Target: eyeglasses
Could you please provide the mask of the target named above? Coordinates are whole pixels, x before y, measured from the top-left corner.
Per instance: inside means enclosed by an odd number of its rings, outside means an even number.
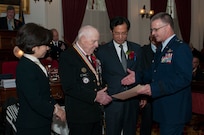
[[[117,32],[113,32],[113,35],[117,36],[121,36],[119,35],[123,36],[127,36],[128,34],[128,32],[123,32],[121,33]]]
[[[152,33],[154,30],[156,32],[160,29],[168,25],[168,24],[165,25],[158,28],[154,28],[150,29]]]

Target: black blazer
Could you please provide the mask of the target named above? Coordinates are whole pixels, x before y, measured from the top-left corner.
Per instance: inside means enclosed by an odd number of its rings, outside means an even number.
[[[65,51],[61,53],[59,61],[59,73],[62,86],[63,90],[65,94],[65,105],[67,120],[68,122],[81,123],[90,123],[97,122],[102,119],[102,114],[101,109],[99,103],[95,102],[94,103],[95,96],[96,98],[97,87],[96,78],[94,74],[87,65],[82,58],[76,51],[74,47],[70,47]]]
[[[7,19],[7,17],[1,17],[0,20],[0,29],[3,30],[8,30]],[[14,30],[16,30],[21,29],[19,28],[23,26],[23,23],[20,21],[16,19],[14,19],[14,26],[15,26]]]
[[[17,127],[26,128],[36,128],[48,125],[50,125],[52,121],[53,112],[54,110],[54,106],[56,103],[52,97],[51,97],[49,81],[48,77],[46,76],[39,66],[32,61],[24,57],[22,57],[19,62],[17,66],[16,79],[16,87],[20,105],[17,121]]]

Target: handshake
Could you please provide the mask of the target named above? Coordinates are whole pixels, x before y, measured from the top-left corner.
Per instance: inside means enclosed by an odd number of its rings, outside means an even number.
[[[113,95],[111,96],[108,95],[106,91],[108,89],[106,88],[105,88],[97,92],[97,95],[95,101],[100,103],[101,105],[105,105],[109,104],[112,100],[112,97],[117,99],[124,100],[128,99],[132,97],[134,97],[141,94],[147,95],[151,96],[151,88],[149,84],[144,85],[140,85],[140,84],[126,91],[121,92]]]
[[[112,97],[117,98],[115,99],[125,100],[129,98],[134,97],[141,94],[147,95],[151,96],[151,88],[149,84],[144,85],[140,85],[140,84],[126,91],[123,91],[123,92],[112,95]]]

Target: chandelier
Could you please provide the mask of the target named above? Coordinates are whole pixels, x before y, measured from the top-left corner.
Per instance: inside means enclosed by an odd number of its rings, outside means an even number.
[[[43,1],[51,3],[53,1],[51,0],[45,0]],[[35,2],[40,0],[34,0]]]

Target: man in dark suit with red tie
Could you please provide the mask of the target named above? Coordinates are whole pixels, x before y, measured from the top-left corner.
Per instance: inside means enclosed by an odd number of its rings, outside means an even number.
[[[5,17],[1,17],[0,20],[0,30],[18,30],[22,25],[23,27],[23,23],[19,20],[15,19],[15,8],[12,6],[8,6],[7,9],[7,16]]]
[[[130,26],[130,22],[127,18],[118,16],[110,20],[110,27],[112,34],[113,38],[110,42],[99,47],[96,53],[97,57],[100,59],[102,67],[102,75],[105,82],[107,83],[109,96],[110,95],[125,91],[130,88],[137,84],[130,85],[122,85],[121,82],[123,78],[128,76],[130,72],[135,72],[139,70],[139,66],[141,61],[141,48],[138,44],[131,42],[127,41],[127,37]],[[124,101],[118,100],[113,100],[109,105],[105,106],[105,113],[106,131],[106,135],[119,135],[122,131],[124,135],[136,135],[136,129],[137,117],[140,109],[139,104],[139,99],[136,97]],[[123,53],[125,53],[126,61],[125,63],[123,62]],[[144,106],[144,102],[143,101],[141,105]]]

